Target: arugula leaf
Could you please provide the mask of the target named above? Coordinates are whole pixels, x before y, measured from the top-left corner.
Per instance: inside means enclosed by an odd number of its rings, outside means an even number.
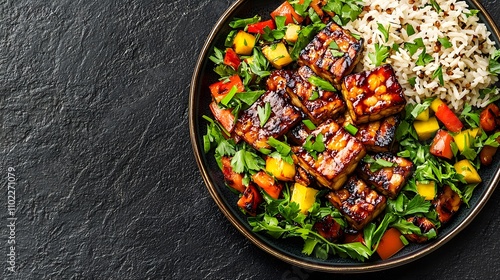
[[[260,127],[263,127],[271,116],[271,106],[269,102],[264,103],[264,107],[260,106],[257,106],[257,111],[260,123]]]
[[[214,47],[213,52],[214,54],[210,56],[209,55],[209,59],[217,65],[223,63],[224,58],[224,54],[223,54],[222,50],[221,50],[216,47]]]
[[[265,163],[261,156],[257,154],[249,147],[245,144],[241,149],[236,152],[231,160],[231,165],[235,173],[245,173],[255,172],[259,171],[265,167]]]
[[[437,77],[439,81],[439,84],[442,86],[444,86],[444,82],[442,70],[442,66],[440,65],[433,73],[431,77],[433,79],[435,79]]]
[[[381,158],[378,158],[376,159],[369,155],[366,155],[363,159],[364,162],[369,164],[370,166],[370,171],[372,172],[376,172],[383,168],[388,167],[394,167],[398,165],[396,164]]]
[[[416,62],[416,65],[420,66],[424,66],[433,61],[434,61],[434,58],[430,55],[426,53],[426,49],[424,48],[422,52],[419,56]]]
[[[232,21],[229,24],[230,27],[234,29],[243,28],[247,26],[249,24],[251,24],[259,22],[261,19],[261,17],[257,15],[253,16],[255,17],[249,18],[236,18]]]
[[[496,75],[500,74],[500,63],[496,60],[490,59],[488,69],[491,74]]]
[[[430,0],[430,3],[434,9],[435,9],[437,13],[440,13],[442,10],[438,3],[437,4],[436,0]]]
[[[385,42],[388,42],[390,30],[391,25],[390,24],[386,27],[388,28],[384,27],[381,23],[378,23],[378,29],[381,33],[383,36]]]
[[[415,87],[416,83],[416,77],[412,77],[408,79],[408,81],[410,85],[410,86]]]
[[[390,48],[387,46],[383,46],[376,43],[375,46],[375,53],[369,53],[368,56],[372,63],[376,66],[380,66],[386,60],[389,55]]]
[[[415,34],[416,33],[414,28],[411,24],[407,24],[406,27],[406,31],[408,36],[411,36]]]
[[[434,98],[424,100],[421,104],[416,104],[411,111],[410,115],[414,118],[418,117],[417,116],[428,108],[434,99]]]
[[[480,114],[478,111],[474,111],[472,110],[472,106],[468,104],[465,104],[464,108],[459,117],[459,118],[463,120],[472,128],[480,127],[479,126],[480,118]]]
[[[337,90],[336,88],[327,81],[317,76],[310,76],[308,79],[309,82],[313,85],[321,89],[328,91],[336,92]]]
[[[321,153],[321,152],[325,151],[326,148],[324,142],[323,143],[324,138],[323,134],[319,133],[315,138],[313,142],[312,138],[314,137],[313,135],[309,135],[306,139],[305,143],[304,143],[303,147],[313,158],[317,159],[317,152]]]
[[[471,16],[473,16],[477,15],[480,11],[476,9],[470,9],[468,13],[464,13],[467,18]]]
[[[442,46],[446,49],[451,47],[453,46],[447,37],[441,37],[443,38],[438,38],[438,40],[441,45]]]

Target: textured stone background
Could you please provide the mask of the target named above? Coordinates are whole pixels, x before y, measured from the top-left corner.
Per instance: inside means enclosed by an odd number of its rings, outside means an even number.
[[[189,85],[195,61],[206,37],[217,19],[230,4],[229,0],[204,1],[200,0],[89,1],[59,0],[50,1],[0,0],[0,170],[2,181],[0,220],[0,268],[5,279],[333,279],[397,278],[414,279],[495,279],[500,273],[499,209],[500,191],[496,191],[477,219],[449,243],[429,256],[405,266],[379,273],[349,276],[315,273],[297,268],[271,257],[246,240],[219,211],[204,185],[192,154],[188,128],[187,112]],[[7,272],[7,170],[13,167],[16,180],[16,273]],[[500,24],[500,2],[484,1],[486,6]]]

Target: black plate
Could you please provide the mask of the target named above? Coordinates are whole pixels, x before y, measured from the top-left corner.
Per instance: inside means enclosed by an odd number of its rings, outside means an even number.
[[[218,76],[213,71],[214,64],[208,59],[214,47],[223,48],[225,38],[231,29],[227,24],[235,17],[242,18],[251,17],[257,14],[266,16],[283,1],[255,0],[241,0],[236,2],[222,15],[209,35],[202,49],[192,78],[190,91],[189,108],[190,136],[195,157],[203,178],[211,195],[223,213],[236,228],[247,238],[260,248],[274,256],[287,262],[308,269],[331,272],[341,272],[346,273],[375,271],[395,267],[412,261],[422,257],[439,248],[467,226],[481,210],[493,192],[500,178],[500,167],[499,152],[495,157],[492,165],[488,167],[483,167],[479,172],[483,180],[482,184],[477,187],[472,198],[469,203],[469,208],[463,206],[455,216],[450,223],[441,228],[437,239],[424,245],[410,244],[393,257],[384,261],[368,261],[363,263],[354,260],[331,257],[327,260],[322,260],[301,254],[303,243],[284,239],[276,240],[264,234],[252,232],[246,220],[246,216],[241,213],[236,204],[238,197],[225,186],[222,174],[215,161],[212,153],[204,154],[203,149],[203,136],[206,132],[207,123],[201,116],[206,115],[211,115],[209,108],[211,97],[208,86],[217,80]],[[500,46],[499,38],[500,34],[493,21],[477,0],[467,1],[471,9],[477,9],[481,11],[479,15],[480,19],[492,33],[491,38]]]

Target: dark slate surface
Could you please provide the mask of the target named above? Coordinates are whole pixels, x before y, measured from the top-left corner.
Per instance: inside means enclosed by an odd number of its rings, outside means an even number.
[[[396,278],[415,279],[496,279],[500,273],[499,256],[500,242],[498,238],[500,193],[496,191],[477,219],[454,239],[436,252],[411,264],[384,272],[350,276],[315,273],[294,267],[268,255],[245,239],[223,216],[209,195],[196,166],[189,139],[187,111],[189,84],[196,58],[210,29],[231,1],[174,0],[164,1],[88,1],[60,0],[54,1],[9,0],[0,2],[0,169],[2,181],[0,232],[0,258],[3,279],[334,279]],[[7,270],[10,251],[7,203],[7,190],[9,177],[15,190],[16,200],[15,211],[15,274]],[[500,24],[500,1],[485,1],[485,5]]]

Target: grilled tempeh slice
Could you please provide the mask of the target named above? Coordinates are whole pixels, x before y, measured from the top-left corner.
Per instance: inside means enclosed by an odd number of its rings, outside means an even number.
[[[363,158],[366,153],[364,146],[355,138],[347,132],[333,120],[328,120],[314,130],[311,134],[316,137],[321,133],[323,136],[323,142],[325,147],[325,151],[317,153],[316,158],[308,152],[304,145],[292,148],[294,161],[314,177],[315,177],[319,184],[332,189],[339,189],[347,179],[348,175],[354,171],[359,161]]]
[[[294,71],[286,70],[274,70],[276,71],[272,71],[266,82],[267,90],[273,91],[277,91],[286,90],[287,84],[290,79],[291,79],[293,72]]]
[[[288,139],[290,142],[300,146],[304,143],[309,135],[310,135],[311,131],[303,122],[300,122],[294,127],[288,131],[287,135]]]
[[[249,108],[242,112],[236,123],[235,129],[235,133],[240,136],[245,141],[257,149],[264,148],[271,148],[267,142],[270,137],[278,138],[282,136],[298,122],[301,120],[300,112],[294,107],[286,101],[285,95],[285,91],[267,91]],[[272,113],[266,123],[262,127],[258,114],[258,107],[265,108],[265,103],[270,103]]]
[[[358,166],[359,172],[359,176],[369,183],[375,186],[376,190],[393,199],[396,198],[402,188],[413,172],[414,163],[409,160],[389,153],[379,153],[374,155],[373,159],[376,161],[381,159],[397,165],[393,167],[384,167],[378,170],[371,172],[371,163],[367,163],[363,159]]]
[[[394,150],[396,141],[395,140],[396,130],[398,126],[400,121],[400,117],[398,115],[394,115],[380,120],[364,124],[357,125],[358,131],[355,136],[359,140],[361,141],[369,152],[388,152]]]
[[[439,220],[441,223],[445,223],[449,221],[454,214],[458,211],[461,205],[461,201],[460,196],[447,185],[445,185],[432,202],[435,208],[438,215]]]
[[[344,80],[342,84],[342,93],[346,102],[350,115],[354,123],[359,124],[379,120],[390,115],[396,114],[403,110],[406,104],[406,100],[404,96],[403,89],[397,80],[393,69],[390,65],[386,64],[371,70],[349,75]]]
[[[341,212],[352,227],[358,230],[363,229],[365,225],[378,216],[386,207],[386,197],[377,193],[376,191],[371,189],[363,180],[354,175],[355,176],[350,177],[344,187],[338,190],[330,192],[326,196],[329,201]]]
[[[318,125],[327,120],[334,117],[345,109],[345,104],[337,92],[327,91],[319,88],[313,85],[308,81],[311,76],[316,76],[308,66],[302,66],[292,75],[287,84],[287,91],[291,99],[292,104],[300,108],[314,124]]]
[[[301,52],[298,61],[298,65],[307,65],[319,76],[329,81],[338,89],[340,89],[342,78],[349,74],[353,69],[360,59],[363,46],[363,40],[354,38],[348,30],[344,29],[331,21],[325,28],[316,35],[313,39]]]

